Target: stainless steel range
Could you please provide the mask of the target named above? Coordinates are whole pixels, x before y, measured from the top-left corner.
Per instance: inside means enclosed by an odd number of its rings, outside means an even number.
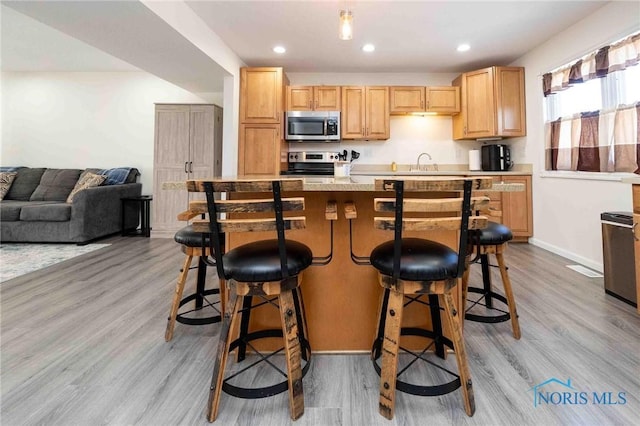
[[[288,170],[281,173],[283,174],[290,175],[334,175],[334,162],[341,160],[341,153],[337,152],[331,152],[307,151],[305,152],[289,152],[288,159]],[[346,158],[346,150],[345,152],[345,160]]]

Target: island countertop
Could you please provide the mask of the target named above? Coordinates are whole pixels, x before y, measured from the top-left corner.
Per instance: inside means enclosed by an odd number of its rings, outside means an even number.
[[[400,179],[404,178],[419,179],[440,179],[445,178],[441,174],[435,175],[396,175],[389,176],[353,175],[348,177],[316,176],[258,176],[245,177],[239,176],[223,177],[219,179],[245,179],[268,178],[294,179],[299,178],[303,179],[303,190],[306,192],[375,192],[375,179]],[[494,182],[492,187],[489,191],[511,192],[524,191],[524,184],[518,183]],[[185,182],[166,182],[162,184],[162,190],[186,190],[186,186]],[[481,174],[473,176],[493,176],[488,174]],[[447,177],[452,177],[457,175],[448,175]]]

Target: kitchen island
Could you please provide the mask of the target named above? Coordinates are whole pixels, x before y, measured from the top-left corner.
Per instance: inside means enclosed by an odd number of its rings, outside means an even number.
[[[374,229],[373,222],[373,198],[378,197],[390,197],[390,192],[376,192],[374,188],[375,176],[352,176],[344,178],[322,177],[304,177],[304,191],[299,193],[286,193],[285,196],[305,196],[306,229],[287,231],[287,238],[302,242],[311,248],[315,256],[324,256],[330,252],[330,222],[325,219],[325,207],[328,200],[336,200],[338,208],[338,218],[334,223],[334,237],[333,260],[326,266],[311,266],[303,274],[301,289],[303,294],[311,349],[316,352],[361,352],[370,350],[375,333],[379,300],[382,291],[376,270],[370,266],[358,266],[353,263],[350,256],[349,223],[344,214],[344,206],[351,201],[356,205],[357,219],[353,220],[354,254],[367,257],[375,246],[393,238],[393,233]],[[250,328],[280,328],[279,318],[275,310],[265,305],[252,312]],[[404,311],[404,323],[413,326],[430,326],[427,308],[418,304],[413,304]],[[227,236],[228,249],[256,240],[274,237],[272,233],[253,232],[249,233],[234,233]],[[452,247],[457,246],[457,232],[405,232],[406,236],[419,236],[439,241]],[[523,184],[505,184],[495,183],[493,191],[523,191]],[[185,188],[184,183],[162,185],[166,189]],[[424,193],[424,197],[438,197],[438,193]],[[453,296],[459,301],[460,294],[457,287]]]

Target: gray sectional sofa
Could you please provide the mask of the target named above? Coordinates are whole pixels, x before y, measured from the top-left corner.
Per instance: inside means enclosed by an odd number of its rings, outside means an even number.
[[[0,202],[0,242],[63,242],[83,244],[100,237],[119,232],[123,229],[122,216],[122,198],[141,196],[142,185],[136,182],[140,172],[134,168],[122,168],[106,170],[96,169],[53,169],[20,167],[14,169],[17,174],[4,198]],[[107,179],[99,186],[81,190],[73,195],[72,202],[67,203],[67,199],[77,182],[85,173],[103,174]],[[129,203],[124,215],[125,229],[137,228],[138,220],[138,212],[134,203]],[[113,176],[118,177],[114,182]]]

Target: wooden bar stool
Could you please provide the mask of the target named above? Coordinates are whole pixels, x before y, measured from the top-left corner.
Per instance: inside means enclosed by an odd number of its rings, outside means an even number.
[[[512,234],[510,229],[504,225],[490,221],[486,228],[470,232],[469,238],[469,244],[481,265],[482,270],[483,288],[469,287],[469,269],[465,272],[462,282],[462,301],[466,320],[477,322],[492,323],[511,321],[513,335],[515,339],[520,339],[521,334],[515,300],[504,256],[508,241],[512,240]],[[496,258],[500,272],[505,295],[494,292],[492,288],[489,259],[489,254],[493,254]],[[477,304],[486,308],[482,313],[471,311]],[[468,299],[468,292],[482,295],[475,300]],[[499,302],[508,309],[507,311],[493,304]],[[471,302],[471,306],[467,306],[467,302]]]
[[[202,325],[216,323],[221,321],[220,294],[220,287],[208,289],[205,288],[207,265],[211,263],[208,259],[211,254],[209,234],[194,231],[191,225],[178,230],[173,239],[181,246],[181,250],[186,256],[177,281],[165,333],[165,341],[170,341],[173,336],[176,321],[188,325]],[[195,292],[183,298],[183,293],[188,274],[194,257],[198,257],[196,288]],[[179,313],[179,308],[193,301],[195,309]],[[205,317],[193,315],[204,309],[209,307],[213,314]]]
[[[468,229],[478,229],[486,226],[487,218],[482,216],[472,216],[470,212],[490,203],[487,197],[471,198],[471,189],[482,189],[491,187],[491,178],[434,178],[404,180],[378,179],[375,184],[377,191],[395,191],[395,198],[375,198],[374,209],[379,212],[393,212],[394,216],[374,217],[375,229],[394,231],[394,239],[379,245],[372,250],[369,261],[379,271],[379,281],[384,289],[379,312],[378,328],[372,350],[372,358],[376,371],[380,374],[379,413],[388,419],[392,419],[394,415],[396,390],[416,395],[426,396],[443,395],[461,387],[465,413],[471,417],[475,411],[472,383],[467,362],[458,310],[454,304],[451,292],[465,268]],[[417,385],[397,378],[401,374],[409,375],[406,371],[416,360],[422,360],[456,377],[451,382],[435,385]],[[408,305],[416,302],[429,305],[432,330],[415,327],[402,327],[403,310]],[[421,238],[403,238],[403,231],[433,231],[437,230],[459,231],[458,251],[437,242]],[[458,374],[438,366],[426,358],[426,351],[433,347],[437,356],[445,358],[445,346],[455,351]],[[432,339],[432,343],[421,351],[401,347],[401,336],[415,336]],[[407,192],[447,192],[448,198],[404,198]],[[399,351],[416,358],[398,373]],[[440,303],[444,306],[444,319],[451,333],[451,340],[443,336]],[[356,263],[363,264],[366,258],[351,254]],[[448,213],[447,217],[424,217],[425,213],[430,215]],[[381,356],[381,365],[376,364]]]
[[[306,225],[304,216],[284,216],[284,212],[304,210],[304,197],[282,198],[282,191],[303,191],[302,179],[254,180],[192,180],[187,182],[188,191],[206,193],[207,201],[191,201],[188,216],[208,213],[209,220],[197,220],[192,223],[195,231],[211,233],[212,248],[219,276],[226,281],[229,292],[225,311],[223,317],[213,374],[208,409],[208,418],[212,423],[217,417],[221,392],[244,398],[260,398],[274,395],[289,390],[290,417],[295,420],[304,414],[304,403],[302,379],[309,367],[311,350],[307,339],[302,299],[298,289],[301,282],[301,273],[314,262],[322,264],[331,260],[332,253],[322,258],[314,258],[310,249],[302,243],[285,239],[285,230],[304,229]],[[287,379],[283,382],[260,388],[250,388],[234,385],[229,381],[237,375],[224,376],[229,351],[238,348],[238,360],[242,360],[247,346],[255,339],[282,337],[285,347],[264,355],[253,348],[260,360],[241,371],[263,361],[275,368]],[[252,307],[252,299],[261,299],[260,304],[274,305],[280,311],[281,329],[248,331],[248,315]],[[275,231],[276,238],[252,242],[234,248],[223,254],[220,235],[225,232]],[[286,372],[276,368],[270,358],[284,349]],[[241,316],[240,337],[232,341],[231,332],[235,328]],[[247,193],[261,193],[259,199],[236,199],[248,197]],[[226,193],[226,199],[216,199],[217,193]]]

